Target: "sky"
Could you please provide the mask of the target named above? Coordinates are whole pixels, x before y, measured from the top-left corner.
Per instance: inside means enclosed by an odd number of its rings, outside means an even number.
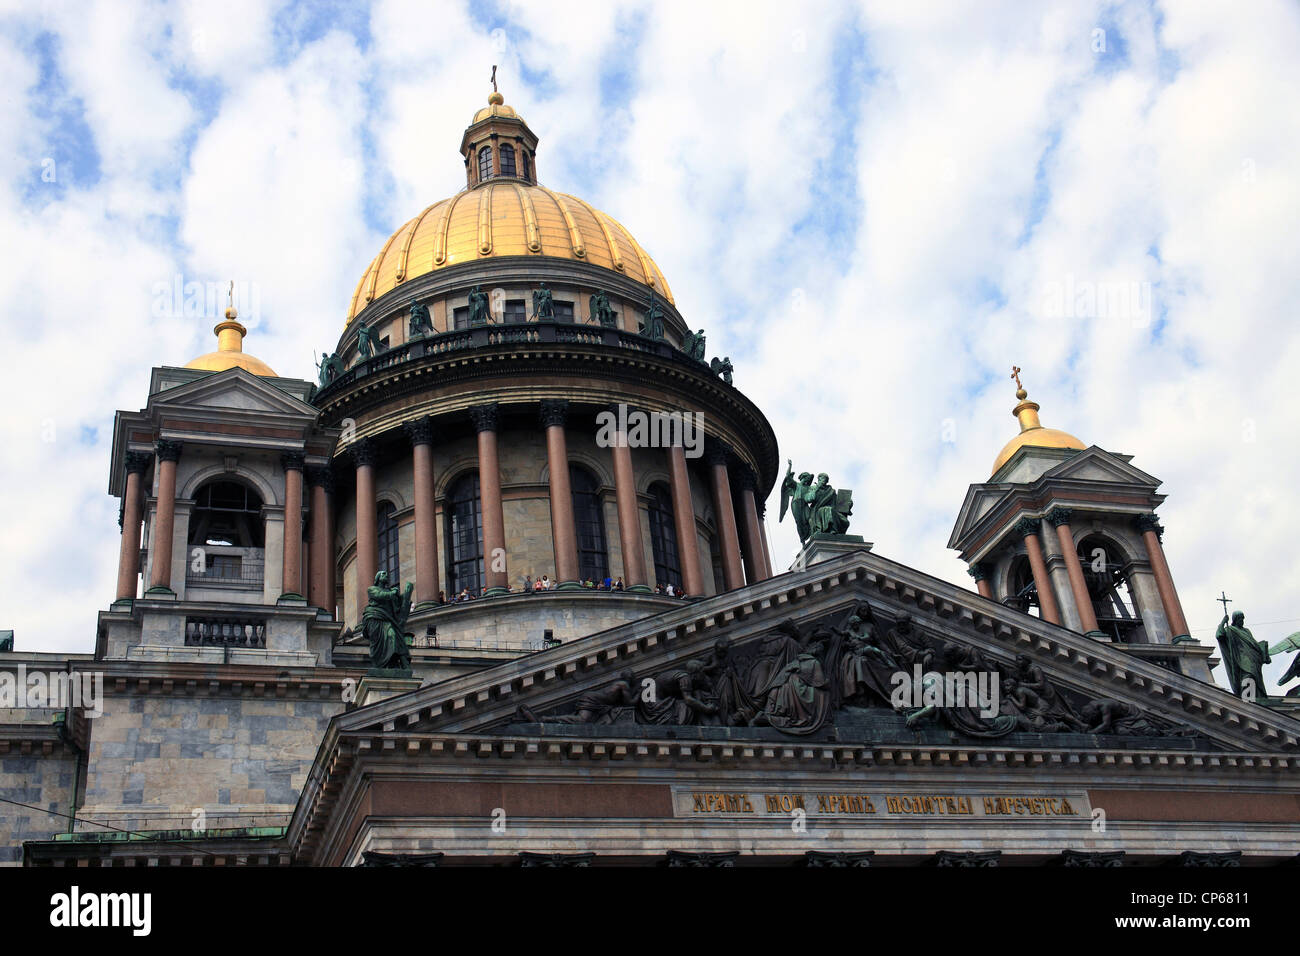
[[[207,353],[228,280],[236,280],[247,348],[282,374],[313,378],[312,354],[336,343],[356,281],[393,229],[464,184],[459,135],[488,94],[493,63],[504,95],[537,132],[543,184],[585,198],[621,221],[658,262],[687,321],[735,364],[735,382],[771,419],[783,457],[855,491],[854,525],[883,555],[970,588],[964,564],[945,546],[968,485],[987,479],[997,450],[1015,434],[1013,363],[1047,425],[1064,429],[1163,480],[1165,548],[1194,637],[1212,642],[1224,589],[1259,638],[1276,641],[1300,628],[1300,515],[1292,505],[1300,456],[1300,406],[1289,393],[1300,362],[1297,316],[1300,234],[1300,7],[1293,3],[1008,3],[532,2],[0,2],[0,292],[6,364],[1,421],[0,628],[14,628],[20,650],[89,651],[116,584],[118,502],[107,494],[113,411],[144,406],[151,369]],[[786,565],[799,541],[767,501],[774,564]],[[203,315],[172,301],[175,281],[211,289]]]

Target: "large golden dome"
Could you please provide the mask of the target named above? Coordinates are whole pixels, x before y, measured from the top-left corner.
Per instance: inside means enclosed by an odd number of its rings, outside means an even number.
[[[1004,446],[995,460],[991,474],[995,475],[1010,458],[1021,448],[1025,446],[1064,449],[1083,450],[1087,447],[1079,438],[1060,430],[1042,426],[1038,414],[1040,406],[1036,403],[1027,400],[1027,393],[1021,388],[1015,393],[1020,402],[1012,411],[1020,423],[1021,431]]]
[[[349,322],[370,303],[404,281],[458,264],[505,256],[543,256],[590,262],[645,284],[670,303],[674,300],[667,283],[656,264],[621,224],[581,199],[520,181],[505,178],[486,182],[434,204],[399,228],[388,240],[359,281],[348,312]]]

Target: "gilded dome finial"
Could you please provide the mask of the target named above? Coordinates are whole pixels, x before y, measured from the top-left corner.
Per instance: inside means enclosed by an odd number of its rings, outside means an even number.
[[[1020,433],[1004,446],[994,463],[993,472],[994,476],[1017,450],[1025,446],[1082,450],[1086,447],[1079,439],[1065,432],[1042,426],[1039,416],[1040,405],[1029,399],[1020,377],[1022,369],[1018,366],[1013,365],[1010,377],[1015,380],[1017,387],[1016,393],[1017,403],[1012,412],[1019,422]]]
[[[493,88],[493,92],[489,96],[488,101],[489,105],[502,105],[504,102],[504,98],[498,90],[496,77],[497,65],[493,65],[492,68],[491,80]]]

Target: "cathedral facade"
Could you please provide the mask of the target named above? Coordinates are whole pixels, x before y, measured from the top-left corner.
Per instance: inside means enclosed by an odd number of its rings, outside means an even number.
[[[1013,412],[1021,427],[962,505],[949,543],[971,567],[972,591],[885,559],[844,525],[870,526],[844,492],[781,471],[776,435],[760,409],[733,384],[730,359],[709,356],[701,323],[680,313],[663,273],[622,224],[584,201],[540,185],[537,135],[495,92],[460,140],[467,186],[401,225],[364,270],[315,382],[281,376],[247,352],[234,303],[216,328],[217,349],[182,366],[155,367],[143,409],[117,412],[108,490],[122,502],[117,594],[98,619],[93,653],[61,656],[0,647],[0,686],[24,687],[34,673],[99,688],[93,700],[0,701],[0,862],[33,866],[262,865],[743,866],[1270,865],[1294,859],[1300,834],[1300,723],[1289,699],[1244,699],[1213,682],[1216,649],[1191,638],[1161,540],[1159,481],[1120,455],[1043,425],[1022,387]],[[764,528],[769,498],[794,512],[804,546],[797,556],[773,555]]]

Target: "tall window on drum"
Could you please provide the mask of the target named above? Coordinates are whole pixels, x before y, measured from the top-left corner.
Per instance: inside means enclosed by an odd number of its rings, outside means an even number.
[[[479,180],[483,181],[491,178],[493,174],[492,153],[490,146],[483,146],[478,153],[478,166]]]
[[[480,488],[477,471],[462,475],[450,488],[444,501],[444,520],[448,566],[448,598],[454,597],[466,588],[477,598],[483,583],[483,551]]]
[[[515,151],[512,145],[504,144],[499,147],[500,169],[501,175],[512,177],[516,176]]]
[[[608,575],[608,556],[602,506],[597,482],[594,476],[584,468],[570,465],[570,477],[578,552],[580,579],[599,581]]]
[[[661,586],[672,584],[675,590],[679,590],[682,586],[672,498],[669,488],[660,481],[650,486],[649,522],[656,583]]]
[[[385,501],[379,504],[377,510],[377,519],[378,559],[377,570],[387,571],[390,587],[396,586],[400,579],[399,533],[395,514],[396,510],[394,504]]]

